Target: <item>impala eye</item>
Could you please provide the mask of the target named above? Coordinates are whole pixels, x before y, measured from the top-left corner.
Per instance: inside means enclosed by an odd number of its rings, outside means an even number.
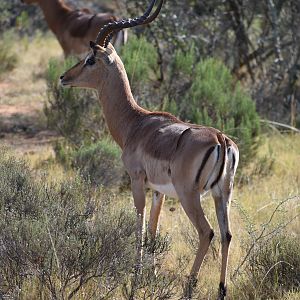
[[[87,59],[85,63],[87,65],[91,65],[95,64],[95,58],[93,57],[91,57]]]

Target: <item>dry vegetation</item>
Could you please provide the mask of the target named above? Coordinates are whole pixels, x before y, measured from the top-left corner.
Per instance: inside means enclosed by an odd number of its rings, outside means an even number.
[[[300,272],[294,274],[292,269],[299,271],[300,259],[300,218],[300,172],[299,168],[300,154],[300,135],[284,134],[267,129],[259,148],[258,156],[239,176],[234,195],[231,214],[233,237],[232,252],[229,265],[229,299],[299,299]],[[47,131],[42,111],[46,97],[45,69],[51,56],[61,56],[61,51],[55,39],[49,35],[36,37],[32,40],[23,39],[15,44],[18,49],[19,62],[16,68],[0,81],[0,124],[2,130],[0,143],[11,146],[17,157],[23,157],[29,164],[34,176],[38,178],[45,173],[48,182],[60,182],[63,178],[74,177],[73,173],[67,173],[55,160],[51,141],[59,138]],[[178,273],[174,295],[169,298],[146,298],[150,299],[178,299],[181,289],[181,285],[188,273],[191,258],[195,248],[195,234],[179,203],[172,199],[167,199],[161,218],[161,230],[164,236],[167,232],[171,239],[170,250],[164,254],[163,265],[160,276],[168,275]],[[198,294],[199,299],[214,299],[218,280],[220,263],[219,256],[219,235],[217,234],[203,267]],[[50,292],[37,279],[25,281],[18,295],[19,299],[50,299]],[[116,190],[112,192],[113,205],[132,213],[133,209],[132,199],[129,192],[120,193]],[[73,299],[101,299],[93,294],[99,287],[96,278],[79,291]],[[205,211],[212,224],[217,228],[213,202],[209,196],[204,201]],[[126,299],[125,284],[130,290],[130,274],[126,282],[106,299]],[[293,246],[289,245],[284,256],[280,257],[279,244],[287,245],[284,238],[294,242]],[[290,289],[285,287],[278,277],[285,277],[296,284]],[[259,258],[267,263],[265,269],[255,269]],[[298,256],[294,258],[295,266],[285,260],[298,251]],[[288,265],[284,272],[280,268],[276,274],[271,273],[280,265]],[[60,278],[53,276],[54,284],[61,285]],[[272,247],[272,241],[276,242],[274,253],[267,250]],[[56,295],[60,300],[71,292],[68,289],[64,295]],[[5,290],[1,285],[0,276],[0,299]],[[273,253],[275,260],[266,261]],[[162,288],[153,283],[157,290]],[[45,239],[51,239],[50,233]],[[129,264],[132,258],[128,257]],[[15,124],[19,126],[16,131]],[[275,283],[274,278],[278,279]]]

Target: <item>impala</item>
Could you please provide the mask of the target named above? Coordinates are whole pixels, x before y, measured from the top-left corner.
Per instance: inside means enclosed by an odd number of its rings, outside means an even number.
[[[74,10],[65,4],[63,0],[20,0],[24,3],[29,4],[37,4],[41,7],[47,23],[52,32],[55,34],[64,52],[65,56],[74,55],[78,57],[81,57],[89,51],[89,41],[95,39],[99,30],[107,23],[116,21],[118,19],[111,14],[105,13],[92,14],[88,9]],[[118,46],[126,41],[126,30],[125,32],[121,32],[116,35],[113,41]]]
[[[229,210],[233,187],[234,176],[237,168],[239,157],[238,149],[234,142],[217,129],[182,122],[174,116],[165,112],[150,112],[140,107],[133,98],[124,65],[111,44],[109,42],[113,34],[121,29],[149,23],[158,16],[164,0],[159,0],[158,6],[154,13],[150,15],[156,1],[152,0],[150,6],[142,17],[120,21],[106,25],[100,31],[95,42],[90,42],[91,49],[87,57],[62,75],[60,79],[63,86],[67,86],[96,89],[98,93],[108,127],[111,134],[122,150],[122,160],[131,179],[131,185],[138,223],[137,232],[137,248],[140,259],[142,254],[142,241],[145,225],[145,187],[155,190],[150,213],[149,228],[150,235],[155,238],[160,212],[164,199],[164,195],[179,198],[181,205],[198,232],[199,238],[199,245],[191,271],[186,296],[190,299],[202,263],[214,234],[213,230],[203,211],[200,200],[207,191],[211,190],[215,205],[221,236],[221,243],[222,263],[218,299],[224,299],[226,292],[226,274],[230,241],[232,236],[230,231]]]

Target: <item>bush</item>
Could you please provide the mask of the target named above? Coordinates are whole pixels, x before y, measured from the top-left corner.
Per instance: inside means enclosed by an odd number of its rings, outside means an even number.
[[[262,244],[254,251],[250,257],[246,271],[247,277],[239,283],[241,293],[248,299],[283,299],[284,296],[290,293],[296,292],[300,293],[300,241],[299,237],[286,234],[280,234],[267,243]]]
[[[149,44],[144,37],[139,37],[139,38],[134,35],[132,35],[129,41],[122,48],[121,54],[122,60],[126,68],[127,74],[130,81],[133,86],[137,84],[137,83],[142,84],[146,82],[151,78],[152,74],[156,72],[157,60],[157,54],[155,49],[153,45]]]
[[[41,293],[48,299],[70,299],[85,289],[85,295],[91,294],[98,299],[108,295],[123,283],[124,277],[132,272],[135,256],[134,236],[135,226],[135,212],[118,203],[116,197],[112,194],[104,190],[96,190],[76,176],[61,183],[46,183],[45,177],[40,180],[34,178],[26,163],[16,159],[1,148],[0,153],[0,260],[0,295],[15,298],[41,298]],[[85,288],[92,286],[91,290]]]
[[[117,145],[108,138],[105,138],[97,142],[87,146],[82,146],[79,150],[75,152],[72,159],[72,163],[74,167],[79,168],[80,172],[84,178],[90,179],[93,184],[99,185],[103,185],[107,187],[112,186],[120,186],[122,179],[126,178],[125,170],[121,161],[121,151],[118,145]]]
[[[196,63],[194,51],[192,46],[190,52],[183,54],[180,50],[176,53],[173,64],[172,69],[173,76],[183,77],[184,79],[181,84],[181,98],[174,94],[174,98],[168,101],[165,108],[174,112],[182,119],[194,123],[218,128],[234,139],[239,146],[241,155],[241,161],[242,165],[250,161],[255,154],[257,148],[260,129],[259,117],[255,109],[255,104],[247,94],[242,89],[239,83],[235,83],[234,79],[229,70],[222,62],[211,58]]]
[[[96,190],[77,176],[59,183],[47,183],[47,178],[36,179],[25,162],[17,159],[5,150],[0,149],[0,295],[5,298],[22,299],[126,299],[133,295],[135,299],[173,299],[181,279],[176,273],[161,266],[170,247],[170,242],[168,236],[161,236],[154,242],[146,236],[144,242],[146,254],[156,253],[157,266],[155,274],[152,263],[145,260],[143,266],[143,273],[139,277],[135,276],[135,261],[136,257],[135,238],[135,224],[136,216],[135,211],[121,203],[113,193],[102,189]]]
[[[141,105],[146,107],[152,110],[155,103],[155,98],[158,98],[158,94],[157,96],[151,87],[157,78],[157,65],[158,57],[157,52],[154,46],[145,39],[145,37],[136,37],[135,35],[131,35],[129,41],[122,47],[121,52],[121,57],[125,67],[130,83],[133,93],[136,97],[136,99]]]
[[[15,38],[15,34],[11,31],[6,32],[1,35],[0,36],[0,77],[2,77],[4,73],[8,72],[14,69],[16,66],[18,62],[18,57],[15,51],[15,46],[14,42]]]

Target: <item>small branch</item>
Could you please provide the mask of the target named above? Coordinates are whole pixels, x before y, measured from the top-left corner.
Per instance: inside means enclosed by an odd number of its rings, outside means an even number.
[[[289,265],[292,269],[293,267],[294,266],[284,261],[279,261],[273,265],[266,273],[261,282],[258,288],[259,289],[260,289],[264,281],[267,276],[271,271],[273,269],[279,264],[283,263]]]
[[[272,121],[261,119],[260,122],[263,123],[269,124],[285,128],[297,133],[300,133],[300,130],[292,126],[285,124],[273,121]]]
[[[255,239],[252,243],[242,261],[236,269],[231,277],[231,280],[234,280],[237,275],[242,267],[244,265],[251,253],[254,248],[259,241],[270,235],[270,233],[269,234],[265,234],[265,232],[272,221],[274,217],[281,207],[286,203],[291,200],[300,198],[298,197],[300,196],[293,196],[295,197],[290,197],[285,199],[281,201],[280,202],[273,211],[269,219],[263,226],[263,228],[260,233]],[[285,224],[285,226],[286,226],[292,222],[290,221]],[[296,219],[298,215],[294,217],[293,216],[292,220]],[[281,226],[280,230],[286,227],[282,226]],[[274,230],[270,232],[275,232],[277,230]],[[276,229],[278,230],[278,226]]]

